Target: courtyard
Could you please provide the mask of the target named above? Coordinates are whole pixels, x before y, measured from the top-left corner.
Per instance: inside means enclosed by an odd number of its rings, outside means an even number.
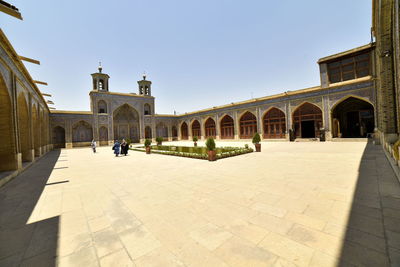
[[[127,157],[114,157],[111,147],[98,147],[98,153],[93,154],[90,148],[65,149],[51,151],[24,172],[0,189],[0,266],[262,266],[400,266],[400,186],[381,147],[363,142],[262,142],[262,153],[251,153],[214,162],[131,151]],[[244,146],[244,142],[217,142],[217,146],[226,145]],[[193,142],[174,142],[184,145]]]

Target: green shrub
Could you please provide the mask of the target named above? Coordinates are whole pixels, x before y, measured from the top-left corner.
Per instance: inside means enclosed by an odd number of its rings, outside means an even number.
[[[249,147],[249,145],[247,144],[245,144],[245,148],[248,149]]]
[[[160,144],[162,144],[163,138],[161,137],[156,137],[156,142]]]
[[[261,140],[261,138],[259,134],[260,133],[255,133],[253,137],[252,142],[254,144],[259,144]]]
[[[215,150],[216,146],[215,142],[213,138],[208,138],[206,142],[206,146],[208,151],[212,151]]]
[[[151,140],[149,139],[145,139],[144,143],[145,147],[149,147],[151,144]]]
[[[127,138],[126,141],[126,142],[128,145],[132,143],[131,139]]]
[[[198,137],[196,136],[194,136],[193,139],[194,142],[197,142],[198,141]]]

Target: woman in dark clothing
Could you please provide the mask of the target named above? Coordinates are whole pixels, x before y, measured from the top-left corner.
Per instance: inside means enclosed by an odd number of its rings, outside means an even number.
[[[125,140],[124,138],[121,144],[121,154],[124,154],[126,156],[128,152],[129,146],[127,142]]]

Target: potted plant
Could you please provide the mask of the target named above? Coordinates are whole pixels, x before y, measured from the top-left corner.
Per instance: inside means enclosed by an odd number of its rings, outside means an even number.
[[[208,160],[211,161],[215,161],[216,159],[216,147],[215,142],[213,138],[208,138],[206,142],[206,144],[208,155]]]
[[[151,150],[151,140],[149,139],[145,139],[144,143],[146,151],[146,154],[150,154]]]
[[[252,142],[255,146],[256,150],[256,152],[261,152],[261,145],[260,143],[261,139],[259,133],[255,133],[253,137]]]
[[[156,137],[157,146],[161,146],[162,144],[163,138],[161,137]]]
[[[197,147],[197,145],[198,137],[196,136],[193,137],[194,146]]]

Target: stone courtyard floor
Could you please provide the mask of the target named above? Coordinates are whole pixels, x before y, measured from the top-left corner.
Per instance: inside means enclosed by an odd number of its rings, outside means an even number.
[[[100,147],[95,155],[87,148],[52,151],[20,175],[0,189],[0,266],[243,266],[400,266],[400,186],[380,146],[375,146],[362,142],[273,142],[262,144],[262,151],[220,160],[216,162],[138,152],[130,152],[129,156],[114,158],[110,147]],[[217,142],[218,146],[236,144]]]

